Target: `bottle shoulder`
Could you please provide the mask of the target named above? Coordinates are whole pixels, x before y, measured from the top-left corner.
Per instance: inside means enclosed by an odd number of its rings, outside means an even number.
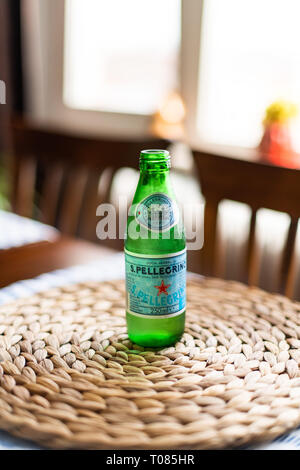
[[[185,249],[185,236],[180,209],[176,200],[171,181],[168,173],[158,174],[141,174],[129,212],[125,243],[125,248],[129,251],[141,254],[166,254],[179,252]]]
[[[124,245],[126,250],[137,253],[142,254],[154,254],[152,255],[163,254],[176,253],[181,251],[186,248],[186,243],[184,231],[180,234],[176,234],[174,228],[167,232],[162,232],[162,233],[147,231],[147,235],[142,237],[138,236],[134,238],[128,235],[128,230]]]

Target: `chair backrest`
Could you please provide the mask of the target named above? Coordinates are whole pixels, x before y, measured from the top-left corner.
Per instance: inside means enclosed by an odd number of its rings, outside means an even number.
[[[15,119],[12,124],[12,149],[13,153],[12,176],[12,193],[11,202],[13,211],[23,216],[32,217],[34,207],[39,209],[34,213],[35,217],[46,223],[57,226],[64,234],[75,235],[90,239],[95,239],[96,219],[96,208],[102,202],[108,202],[110,190],[114,174],[119,168],[126,167],[137,168],[139,151],[144,148],[167,148],[169,142],[159,139],[142,139],[134,141],[115,138],[107,139],[83,137],[32,125],[20,120]]]
[[[287,213],[290,217],[290,225],[281,260],[279,271],[276,275],[275,290],[292,296],[295,278],[295,259],[294,255],[298,220],[300,216],[300,171],[266,164],[254,161],[249,161],[225,157],[211,153],[193,151],[194,160],[197,169],[203,195],[205,199],[204,234],[204,246],[200,253],[201,271],[207,275],[221,275],[224,270],[221,259],[218,255],[217,222],[219,203],[225,199],[231,200],[247,204],[251,210],[251,218],[247,246],[247,254],[244,261],[244,268],[249,284],[257,286],[259,271],[259,259],[255,232],[257,211],[261,208],[265,208]]]

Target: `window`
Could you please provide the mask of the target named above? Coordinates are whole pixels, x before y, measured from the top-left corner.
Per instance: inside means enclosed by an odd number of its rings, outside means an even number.
[[[32,118],[57,127],[91,134],[134,137],[149,135],[153,113],[158,110],[172,92],[180,91],[187,106],[189,117],[195,115],[201,14],[202,0],[85,0],[46,0],[40,1],[22,0],[24,24],[26,83],[29,113]]]
[[[181,92],[186,108],[187,141],[193,146],[208,143],[233,146],[256,147],[262,134],[262,121],[266,107],[276,100],[288,100],[300,105],[300,29],[298,25],[300,14],[300,0],[99,0],[46,0],[39,2],[24,0],[28,10],[27,14],[28,62],[37,64],[34,73],[27,74],[31,109],[34,117],[42,117],[48,122],[85,132],[134,136],[149,134],[151,116],[165,100],[166,96],[176,88]],[[295,147],[300,151],[300,113],[292,128]]]
[[[63,95],[65,104],[71,108],[123,113],[142,114],[148,115],[155,112],[164,99],[178,84],[178,62],[180,43],[181,19],[181,0],[109,0],[67,0],[65,14],[65,50]]]
[[[205,0],[204,5],[202,23],[200,61],[198,87],[198,109],[195,126],[201,140],[218,144],[252,147],[256,146],[260,140],[262,128],[261,124],[266,107],[274,101],[282,99],[300,104],[300,30],[299,26],[300,10],[300,0]],[[295,147],[300,151],[300,118],[294,121],[293,132]]]

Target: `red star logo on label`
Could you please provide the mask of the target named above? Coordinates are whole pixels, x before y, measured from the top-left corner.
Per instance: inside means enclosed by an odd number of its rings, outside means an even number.
[[[158,296],[163,293],[167,295],[168,295],[167,289],[171,286],[171,284],[167,285],[165,285],[163,279],[160,286],[153,286],[158,289],[158,293],[157,294]]]

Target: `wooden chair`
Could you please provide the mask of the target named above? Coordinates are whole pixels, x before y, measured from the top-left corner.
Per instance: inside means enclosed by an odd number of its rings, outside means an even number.
[[[140,139],[135,141],[116,139],[88,138],[30,125],[24,121],[15,119],[11,125],[13,162],[11,170],[12,178],[12,196],[11,200],[12,210],[20,215],[28,217],[35,217],[43,222],[57,227],[65,234],[78,236],[91,240],[96,239],[96,208],[102,202],[109,202],[109,196],[112,182],[116,171],[123,167],[138,168],[138,161],[139,151],[144,148],[166,148],[169,144],[166,140]]]
[[[247,204],[251,210],[251,217],[244,268],[246,279],[250,285],[258,285],[259,267],[260,263],[255,233],[257,212],[261,207],[287,213],[290,217],[290,224],[288,234],[280,263],[280,268],[276,276],[275,291],[284,292],[287,296],[292,296],[295,282],[295,240],[297,231],[298,219],[300,215],[300,171],[261,163],[220,156],[212,153],[193,151],[194,160],[200,181],[202,192],[206,202],[204,220],[204,246],[200,254],[201,272],[207,275],[217,275],[222,277],[224,270],[222,263],[222,257],[218,251],[220,247],[217,235],[218,208],[221,201],[227,199]]]

